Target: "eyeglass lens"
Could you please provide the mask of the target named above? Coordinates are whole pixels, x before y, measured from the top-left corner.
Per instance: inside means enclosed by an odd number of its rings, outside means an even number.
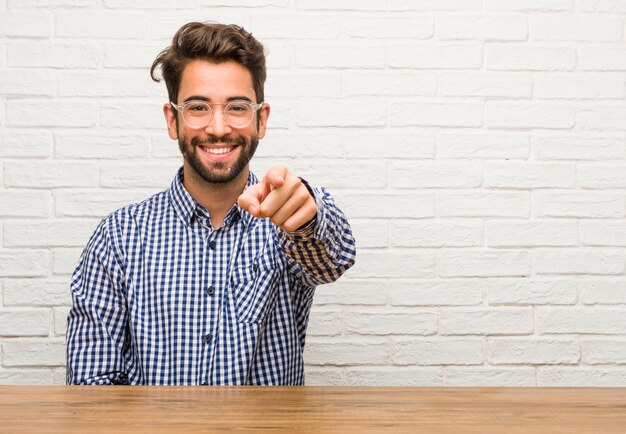
[[[250,103],[242,101],[234,101],[224,105],[223,114],[225,120],[230,126],[239,128],[247,126],[252,120],[254,115],[253,107]],[[191,127],[198,128],[208,125],[211,121],[213,111],[209,103],[192,101],[184,106],[182,115],[185,122]]]

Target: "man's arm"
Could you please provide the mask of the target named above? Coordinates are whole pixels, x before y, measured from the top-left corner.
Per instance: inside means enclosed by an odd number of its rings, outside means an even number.
[[[313,286],[334,281],[354,264],[356,255],[355,242],[350,226],[345,216],[325,189],[314,189],[301,179],[294,176],[284,167],[272,167],[260,183],[249,187],[239,198],[238,204],[256,217],[269,218],[278,227],[277,236],[286,253],[294,261],[291,265],[293,273],[300,275],[306,284]]]
[[[128,382],[124,364],[125,338],[127,319],[127,313],[124,292],[124,277],[121,257],[113,246],[111,235],[111,217],[100,223],[82,254],[72,277],[71,286],[73,305],[68,317],[67,346],[67,384],[124,384]]]

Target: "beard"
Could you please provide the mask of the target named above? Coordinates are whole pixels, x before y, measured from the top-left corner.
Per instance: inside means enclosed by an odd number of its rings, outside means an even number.
[[[179,148],[185,160],[195,173],[207,183],[216,184],[222,184],[229,183],[236,179],[247,166],[256,151],[258,144],[258,135],[255,133],[247,138],[243,137],[234,138],[229,136],[215,137],[217,136],[210,136],[206,139],[202,139],[195,137],[190,140],[179,134]],[[200,145],[205,144],[219,144],[234,146],[238,146],[240,150],[237,160],[229,167],[227,163],[221,162],[214,162],[212,168],[203,163],[198,153],[203,151],[199,150]]]

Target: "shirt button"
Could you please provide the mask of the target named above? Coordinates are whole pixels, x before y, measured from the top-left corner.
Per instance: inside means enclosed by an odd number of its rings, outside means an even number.
[[[212,341],[212,337],[211,334],[206,334],[204,337],[204,341],[207,345],[208,344]]]
[[[210,241],[209,246],[210,249],[214,249],[216,246],[216,242],[214,241]]]
[[[212,285],[208,287],[207,291],[208,295],[213,296],[215,292],[215,289]]]

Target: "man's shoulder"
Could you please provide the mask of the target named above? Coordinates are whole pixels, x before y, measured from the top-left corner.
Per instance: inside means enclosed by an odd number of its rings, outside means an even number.
[[[157,193],[141,201],[129,204],[119,208],[109,214],[102,220],[102,224],[110,228],[121,228],[136,224],[155,217],[159,214],[167,212],[170,203],[169,194],[169,189]]]

